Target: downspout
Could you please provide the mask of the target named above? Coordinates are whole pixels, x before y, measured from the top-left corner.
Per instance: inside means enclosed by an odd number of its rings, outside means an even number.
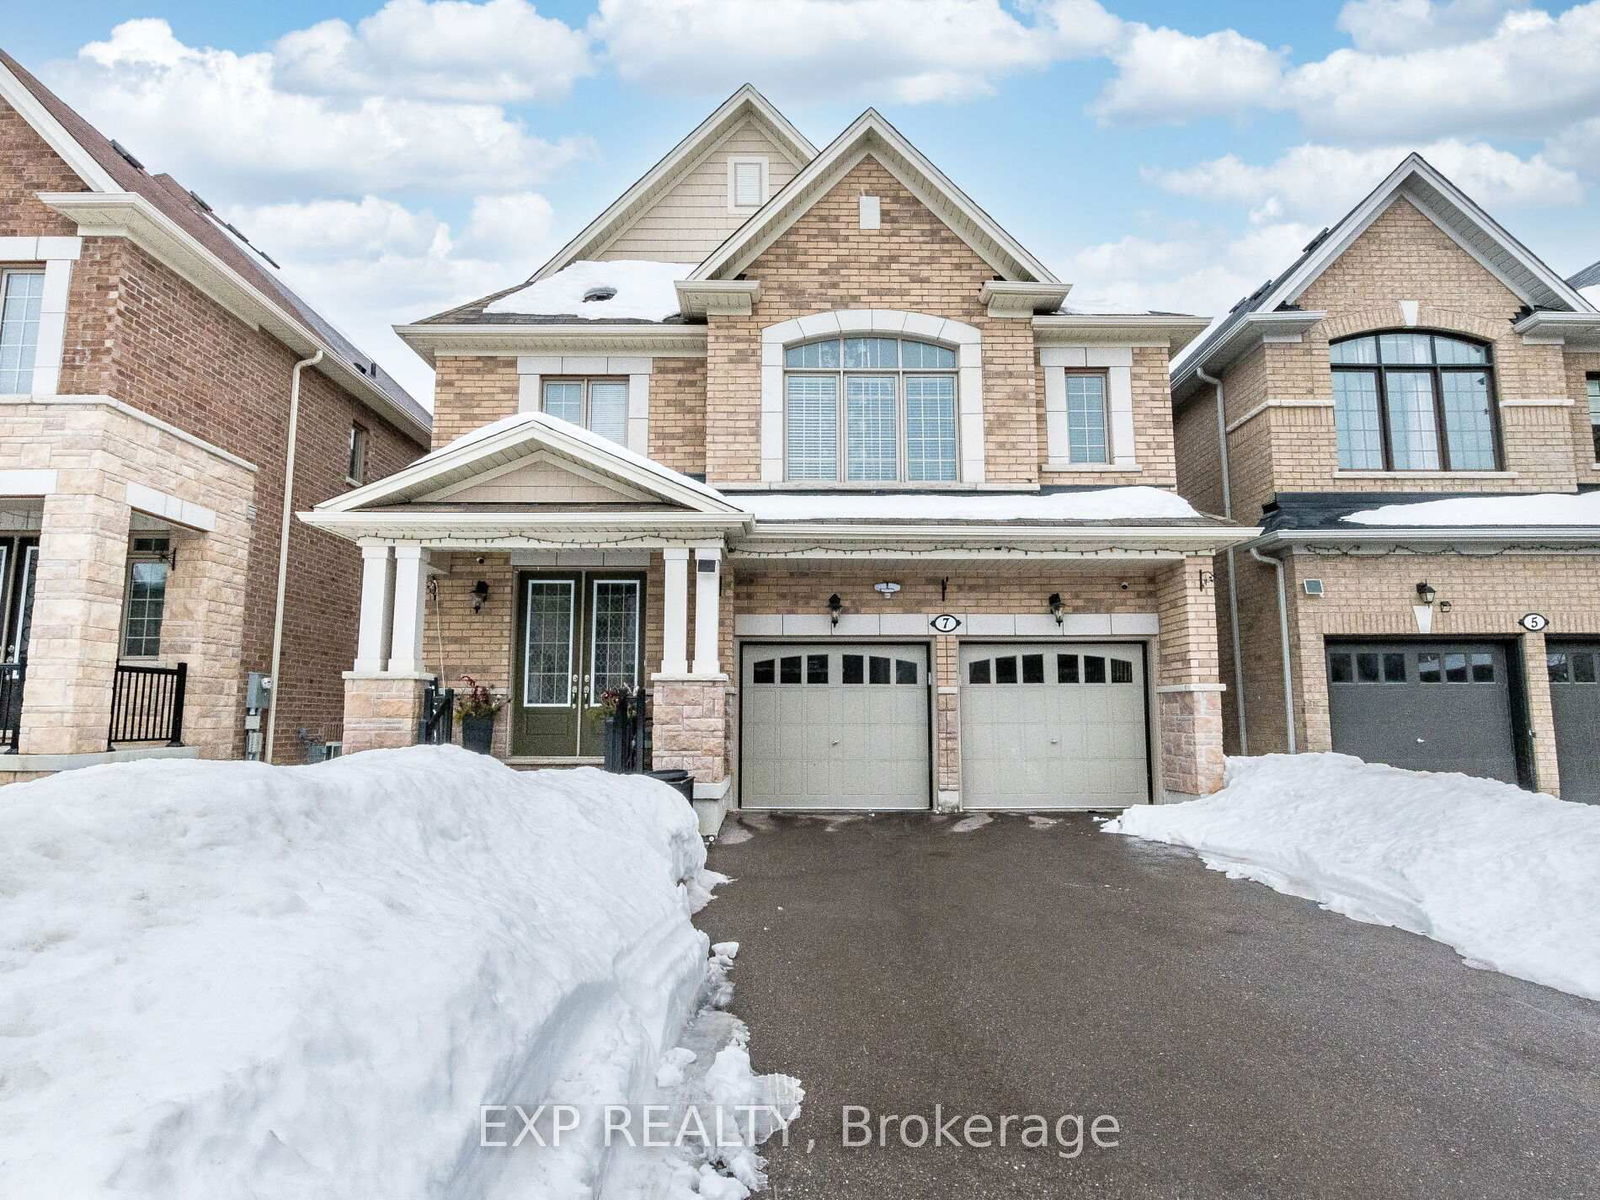
[[[324,353],[319,349],[312,356],[295,363],[292,368],[284,486],[280,527],[280,538],[271,654],[270,675],[272,685],[262,761],[273,763],[277,713],[279,709],[281,688],[279,684],[291,526],[293,515],[293,492],[302,371],[323,361]]]
[[[1275,569],[1282,663],[1287,747],[1288,754],[1297,754],[1293,692],[1293,679],[1290,655],[1290,642],[1284,565],[1280,557],[1264,555],[1256,545],[1249,546],[1251,555],[1258,561],[1271,566]]]
[[[1235,708],[1241,756],[1249,754],[1243,668],[1238,608],[1236,554],[1234,546],[1229,546],[1226,551],[1229,597],[1228,601]],[[1214,387],[1220,469],[1223,516],[1232,521],[1231,471],[1227,438],[1223,380],[1209,374],[1201,367],[1196,367],[1196,378]]]

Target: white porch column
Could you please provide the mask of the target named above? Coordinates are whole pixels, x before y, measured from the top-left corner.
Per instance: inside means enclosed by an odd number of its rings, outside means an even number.
[[[689,551],[685,548],[666,548],[662,550],[664,565],[663,654],[660,672],[665,675],[683,675],[688,672],[687,649],[687,563]]]
[[[394,547],[395,566],[392,638],[388,674],[419,674],[423,671],[422,655],[426,577],[426,558],[422,545],[415,543],[401,543]]]
[[[721,673],[719,658],[720,606],[720,569],[722,553],[721,546],[695,547],[696,562],[694,652],[692,671],[697,675],[716,675]]]
[[[355,671],[362,673],[375,673],[383,670],[388,658],[388,644],[391,578],[390,572],[391,554],[388,545],[362,545],[362,578],[360,598],[360,616]]]

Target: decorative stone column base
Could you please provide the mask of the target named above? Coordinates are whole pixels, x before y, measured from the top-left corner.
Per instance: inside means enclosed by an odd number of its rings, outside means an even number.
[[[1221,685],[1199,685],[1189,684],[1170,690],[1157,687],[1161,742],[1161,790],[1166,801],[1178,801],[1212,793],[1222,788],[1224,771]]]
[[[423,691],[429,677],[420,676],[365,674],[346,671],[343,735],[343,752],[349,754],[366,750],[404,747],[416,744],[422,712]]]
[[[653,769],[686,769],[698,784],[719,783],[727,778],[727,676],[693,678],[657,676],[652,680],[651,732]]]

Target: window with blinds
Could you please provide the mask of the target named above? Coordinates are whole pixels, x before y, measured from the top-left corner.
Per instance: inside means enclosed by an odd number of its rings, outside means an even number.
[[[542,409],[547,414],[583,427],[614,442],[625,445],[627,428],[628,383],[621,379],[546,379],[542,386]]]
[[[1069,463],[1105,463],[1110,462],[1107,408],[1107,375],[1101,372],[1087,373],[1068,372],[1065,379],[1066,395]]]
[[[957,479],[957,358],[954,349],[929,342],[889,337],[827,338],[788,347],[785,352],[785,458],[787,479],[858,482],[937,482]]]

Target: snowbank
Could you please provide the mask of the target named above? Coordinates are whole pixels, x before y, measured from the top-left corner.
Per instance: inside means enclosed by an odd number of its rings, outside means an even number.
[[[1516,496],[1479,496],[1386,505],[1349,514],[1342,520],[1365,525],[1450,527],[1515,526],[1571,526],[1600,525],[1600,492],[1582,494],[1553,493]]]
[[[739,505],[753,512],[758,521],[786,521],[845,519],[1015,521],[1111,520],[1137,518],[1193,518],[1200,515],[1177,493],[1146,486],[1132,486],[1080,492],[1028,493],[873,494],[869,493],[750,493],[737,496]]]
[[[1228,759],[1226,789],[1210,797],[1175,805],[1131,808],[1104,826],[1105,830],[1193,848],[1210,868],[1310,899],[1352,918],[1418,932],[1454,947],[1470,963],[1591,998],[1600,998],[1600,809],[1526,792],[1503,783],[1461,775],[1405,771],[1334,753]]]
[[[725,998],[728,953],[708,958],[707,940],[689,921],[713,885],[690,806],[657,782],[590,771],[523,773],[449,747],[367,753],[309,768],[236,763],[148,762],[87,769],[5,789],[0,861],[0,1195],[200,1198],[589,1197],[610,1168],[594,1122],[554,1147],[483,1148],[479,1105],[631,1103],[654,1093],[659,1065],[708,1002]],[[745,1092],[774,1089],[736,1062]],[[761,1166],[752,1149],[736,1165],[754,1177]]]
[[[584,319],[637,319],[660,321],[678,313],[680,306],[674,283],[694,269],[683,264],[638,260],[595,261],[579,260],[543,279],[494,300],[483,311],[490,314],[569,315]],[[616,296],[607,300],[584,300],[591,288],[615,288]]]

